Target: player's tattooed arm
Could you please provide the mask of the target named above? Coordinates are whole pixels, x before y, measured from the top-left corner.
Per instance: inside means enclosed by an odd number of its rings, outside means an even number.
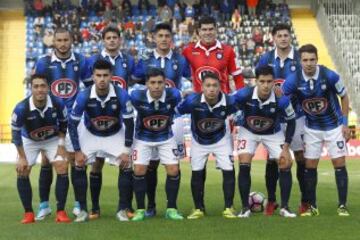
[[[341,103],[343,124],[342,132],[344,137],[346,141],[349,141],[351,136],[351,132],[348,126],[348,122],[349,104],[349,98],[347,94],[345,94],[345,95],[341,97]]]

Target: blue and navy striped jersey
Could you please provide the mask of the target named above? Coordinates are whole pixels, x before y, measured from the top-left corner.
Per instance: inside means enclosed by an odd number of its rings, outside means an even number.
[[[127,54],[123,53],[119,51],[118,55],[114,58],[109,55],[104,49],[100,54],[95,55],[89,58],[88,63],[89,70],[88,71],[90,75],[92,74],[93,70],[93,66],[95,62],[99,59],[105,60],[111,63],[113,67],[112,72],[112,81],[117,85],[124,89],[127,89],[130,77],[131,77],[134,71],[135,66],[135,62],[133,57]]]
[[[294,95],[298,98],[306,117],[306,126],[312,129],[321,130],[330,130],[337,127],[343,123],[341,108],[337,96],[342,97],[346,95],[346,90],[344,84],[338,74],[322,65],[318,65],[315,75],[311,78],[306,76],[301,69],[287,78],[283,86],[283,91],[285,95]]]
[[[156,142],[165,141],[173,137],[173,134],[171,126],[172,125],[175,112],[175,108],[181,100],[181,96],[180,91],[174,88],[166,88],[163,93],[160,99],[157,100],[152,98],[150,95],[149,90],[136,90],[132,91],[131,96],[131,100],[133,107],[137,110],[137,114],[135,130],[135,138],[144,141]]]
[[[75,150],[80,150],[78,137],[77,126],[80,121],[83,114],[84,114],[84,123],[86,128],[93,134],[97,136],[110,136],[116,134],[121,129],[124,119],[133,117],[133,109],[127,92],[119,87],[110,84],[109,92],[106,97],[102,98],[98,96],[95,89],[95,85],[87,88],[79,93],[73,106],[69,120],[69,133]]]
[[[142,79],[143,80],[142,84],[145,84],[145,77],[147,72],[149,68],[159,68],[163,70],[165,74],[167,86],[170,87],[175,87],[181,90],[181,81],[182,77],[189,78],[191,77],[191,71],[188,63],[186,59],[180,54],[176,52],[171,50],[166,57],[162,57],[154,50],[153,52],[143,55],[139,61],[135,68],[134,77],[138,79]]]
[[[236,103],[239,109],[242,110],[242,120],[241,125],[245,128],[251,132],[255,134],[266,135],[273,134],[281,130],[280,126],[281,118],[288,120],[295,119],[295,113],[289,98],[285,96],[279,97],[281,98],[276,97],[274,92],[272,91],[270,97],[265,101],[261,101],[258,96],[257,87],[248,87],[238,91],[233,95]]]
[[[67,127],[67,111],[62,101],[56,98],[48,96],[47,99],[46,106],[42,110],[35,107],[32,95],[22,101],[16,105],[12,115],[12,141],[15,145],[20,146],[22,145],[22,140],[21,136],[28,138],[34,141],[41,141],[49,139],[53,137],[58,136],[59,131],[65,134]]]
[[[191,113],[191,128],[193,137],[199,144],[208,145],[216,143],[224,137],[226,132],[226,125],[225,121],[229,115],[237,111],[235,106],[233,97],[225,94],[220,94],[218,103],[213,106],[209,106],[205,99],[204,95],[200,93],[194,93],[185,98],[176,108],[176,112],[180,114],[184,114]]]
[[[295,72],[299,69],[301,69],[300,56],[297,50],[295,50],[293,46],[287,58],[283,62],[278,55],[277,57],[276,48],[262,55],[256,67],[257,70],[260,66],[264,66],[268,65],[273,67],[275,80],[275,84],[281,86],[284,82],[288,76]],[[302,117],[304,114],[300,106],[296,97],[291,97],[291,102],[293,106],[296,113],[296,118]]]
[[[85,57],[81,55],[76,53],[72,53],[70,58],[64,61],[63,61],[56,56],[54,52],[52,54],[41,57],[37,62],[35,68],[35,74],[43,74],[47,75],[51,92],[52,95],[60,98],[64,99],[66,107],[70,110],[79,90],[80,81],[82,81],[86,87],[90,85],[94,82],[86,77],[88,76],[87,69],[87,61]]]

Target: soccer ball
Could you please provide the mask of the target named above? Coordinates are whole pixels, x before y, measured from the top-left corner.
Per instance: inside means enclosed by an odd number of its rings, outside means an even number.
[[[251,192],[249,195],[249,200],[248,198],[249,204],[249,205],[251,212],[263,212],[264,209],[266,205],[267,201],[267,200],[264,194],[260,192]]]

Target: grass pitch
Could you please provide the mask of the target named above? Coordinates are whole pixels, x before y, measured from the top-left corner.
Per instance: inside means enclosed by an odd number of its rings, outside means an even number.
[[[255,214],[249,219],[223,219],[221,215],[223,208],[223,201],[221,171],[216,171],[212,162],[208,163],[208,172],[205,192],[207,215],[204,219],[198,220],[175,222],[164,219],[164,215],[166,202],[164,189],[165,175],[163,168],[159,168],[159,182],[157,194],[157,205],[158,213],[157,217],[139,223],[127,222],[118,222],[115,217],[118,198],[117,186],[117,168],[105,166],[103,177],[103,186],[100,200],[102,215],[99,220],[81,224],[55,224],[53,214],[44,221],[29,225],[23,225],[19,223],[23,214],[23,209],[16,190],[16,179],[15,166],[8,164],[0,164],[0,239],[14,240],[49,239],[87,239],[169,239],[173,240],[180,239],[281,239],[360,239],[360,160],[348,161],[349,181],[349,194],[348,205],[351,215],[350,217],[338,217],[336,213],[337,203],[337,194],[333,169],[330,161],[322,161],[319,166],[318,201],[320,217],[285,219],[278,216],[266,217],[261,214]],[[178,203],[179,209],[186,217],[193,207],[190,188],[190,167],[188,163],[182,163],[182,177]],[[258,191],[266,193],[264,181],[265,161],[255,161],[252,167],[252,191]],[[39,167],[35,166],[32,172],[31,182],[33,187],[33,206],[36,210],[38,203],[38,181]],[[299,202],[299,190],[293,166],[293,189],[291,197],[290,207],[295,211]],[[72,186],[70,185],[67,208],[69,214],[74,201]],[[54,178],[51,195],[51,205],[54,213],[56,204],[54,197]],[[235,202],[235,207],[240,210],[240,203],[238,191],[236,191]],[[90,197],[88,198],[90,208]]]

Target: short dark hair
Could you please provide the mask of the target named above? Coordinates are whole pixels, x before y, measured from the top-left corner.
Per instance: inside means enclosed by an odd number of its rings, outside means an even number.
[[[266,65],[264,66],[262,66],[258,68],[256,68],[255,73],[257,79],[258,79],[260,75],[272,75],[274,78],[274,72],[273,67]]]
[[[33,80],[36,79],[43,79],[46,84],[48,85],[48,79],[47,75],[43,74],[33,74],[32,76],[31,74],[30,81],[31,86],[33,84]]]
[[[107,33],[110,32],[116,33],[118,36],[119,37],[121,36],[120,31],[118,28],[110,25],[111,26],[106,27],[102,32],[102,39],[104,39]]]
[[[172,28],[169,23],[163,23],[165,22],[161,23],[156,24],[156,25],[153,31],[155,34],[159,31],[162,30],[166,30],[170,32],[170,33],[172,32]]]
[[[202,83],[206,81],[205,80],[209,78],[214,79],[220,82],[220,78],[219,78],[218,74],[217,74],[214,72],[208,71],[204,73],[204,75],[203,73],[201,78],[202,82]]]
[[[307,53],[313,53],[317,56],[315,57],[318,58],[318,54],[317,49],[313,44],[306,44],[302,46],[301,46],[298,51],[299,51],[300,59],[302,55],[302,53],[306,52]]]
[[[153,68],[149,68],[146,74],[146,81],[147,81],[152,77],[162,76],[164,79],[165,81],[165,74],[160,68],[156,68],[152,67]]]
[[[276,35],[277,32],[281,30],[286,30],[290,33],[291,33],[291,29],[289,25],[284,23],[280,23],[278,24],[277,24],[273,27],[272,32],[273,37],[275,35]]]
[[[102,59],[99,59],[94,63],[93,68],[93,73],[96,69],[101,70],[109,70],[110,72],[112,71],[112,67],[111,63],[107,61]]]
[[[65,32],[69,33],[70,37],[72,38],[73,37],[71,31],[65,28],[59,27],[60,28],[56,28],[54,32],[54,37],[56,37],[56,34],[61,33],[67,33]]]
[[[210,16],[207,15],[202,17],[201,18],[198,23],[198,28],[201,28],[201,25],[204,24],[214,24],[215,28],[216,26],[216,22],[215,18],[214,18]]]

